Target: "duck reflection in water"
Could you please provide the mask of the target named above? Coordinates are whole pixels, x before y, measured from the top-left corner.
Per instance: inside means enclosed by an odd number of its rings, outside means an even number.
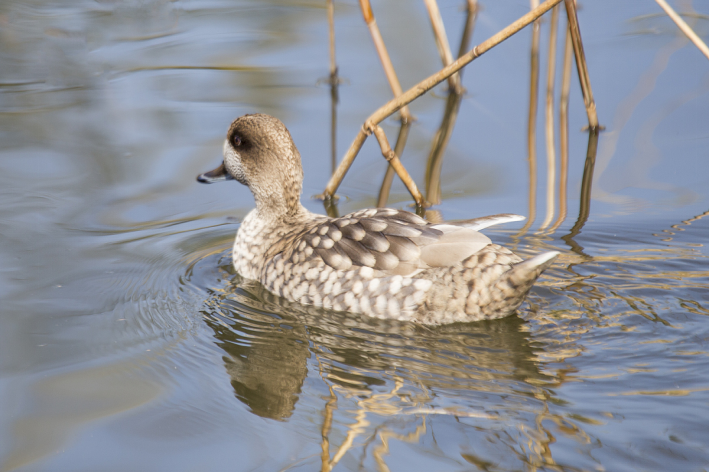
[[[428,327],[409,322],[386,321],[333,312],[289,302],[270,293],[258,284],[234,274],[230,287],[225,287],[208,302],[210,310],[205,313],[207,323],[213,330],[225,355],[223,359],[237,398],[259,416],[279,420],[286,420],[292,415],[310,368],[342,390],[372,393],[389,382],[394,372],[409,384],[423,387],[428,393],[440,389],[503,395],[518,392],[519,382],[532,379],[547,382],[550,377],[539,372],[536,353],[544,348],[532,341],[525,322],[517,317],[437,327]]]
[[[248,308],[258,301],[251,300],[249,305],[241,304],[229,299],[219,301],[217,306],[205,319],[219,341],[217,345],[225,351],[223,360],[237,398],[250,408],[252,412],[262,417],[278,420],[284,420],[290,417],[300,394],[303,382],[307,374],[307,360],[310,355],[304,326],[287,319],[279,319],[275,315]],[[248,299],[248,296],[236,297],[241,300]]]

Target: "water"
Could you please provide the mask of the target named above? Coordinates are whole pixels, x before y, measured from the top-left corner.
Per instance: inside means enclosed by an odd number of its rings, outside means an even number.
[[[566,216],[547,211],[544,93],[540,95],[536,135],[538,170],[536,200],[530,208],[527,140],[530,28],[470,64],[462,81],[466,89],[442,168],[442,202],[428,218],[459,219],[504,212],[534,215],[530,225],[512,224],[486,232],[495,240],[528,255],[552,248],[563,252],[515,316],[489,322],[433,328],[384,322],[301,307],[278,300],[232,272],[228,255],[234,234],[253,202],[248,190],[234,183],[201,187],[193,178],[219,164],[223,135],[233,117],[256,111],[276,115],[287,124],[305,160],[305,206],[323,213],[322,203],[309,197],[322,191],[331,173],[331,90],[317,81],[328,75],[327,15],[324,2],[6,1],[0,5],[0,196],[0,468],[24,470],[243,470],[474,469],[695,470],[709,468],[708,234],[709,64],[653,2],[584,1],[579,15],[599,117],[606,128],[599,138],[590,201],[579,199],[588,139],[577,78],[571,84],[568,206]],[[341,158],[365,118],[391,96],[356,3],[348,0],[336,7],[337,58],[342,78],[337,109],[337,156]],[[435,71],[440,64],[422,3],[391,1],[372,5],[404,89]],[[415,121],[402,160],[422,189],[428,152],[443,115],[445,88],[441,86],[412,105]],[[369,139],[339,190],[339,214],[374,205],[386,167],[374,141]],[[528,1],[484,2],[471,41],[476,45],[527,11]],[[452,48],[456,51],[464,23],[461,2],[440,1]],[[676,2],[702,38],[709,32],[707,3]],[[549,16],[541,28],[541,91],[545,90]],[[388,204],[405,209],[412,199],[396,179]],[[399,126],[390,118],[382,125],[393,143]],[[556,108],[562,71],[557,63]]]

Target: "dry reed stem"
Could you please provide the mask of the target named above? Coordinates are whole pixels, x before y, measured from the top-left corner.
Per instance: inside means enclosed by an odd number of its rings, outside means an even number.
[[[701,39],[681,17],[681,16],[677,14],[665,0],[656,0],[656,1],[669,17],[676,23],[679,28],[695,45],[709,60],[709,48]]]
[[[547,76],[546,99],[546,121],[545,125],[546,135],[547,163],[547,184],[546,207],[546,214],[545,219],[538,230],[544,230],[551,222],[555,213],[554,196],[554,191],[556,179],[556,160],[554,126],[554,96],[556,52],[559,4],[553,8],[551,16]]]
[[[380,126],[376,125],[373,130],[373,132],[380,146],[383,155],[406,186],[409,191],[414,198],[418,207],[425,207],[426,203],[415,183],[401,163],[397,155],[391,148],[384,132]]]
[[[330,64],[330,77],[331,81],[335,81],[337,74],[337,67],[335,57],[335,42],[334,19],[334,5],[333,0],[327,0],[328,19],[329,29],[329,42]]]
[[[339,100],[337,77],[337,73],[335,70],[335,75],[331,77],[331,119],[331,172],[335,172],[336,167],[337,149],[336,136],[337,138],[337,104]]]
[[[532,30],[532,39],[530,57],[530,96],[528,119],[527,139],[528,155],[529,179],[528,202],[528,217],[526,222],[517,234],[520,235],[526,232],[532,225],[536,217],[536,198],[537,176],[536,143],[536,122],[538,102],[539,74],[539,49],[540,27],[540,20],[536,20],[533,25]],[[538,0],[531,0],[532,11],[538,7]]]
[[[434,35],[436,45],[444,67],[450,65],[453,61],[453,57],[447,37],[444,25],[436,0],[423,0],[427,9],[431,23]],[[461,87],[460,82],[459,74],[456,73],[448,77],[449,89],[457,91]]]
[[[596,105],[593,96],[580,32],[575,4],[575,0],[564,0],[567,13],[567,15],[578,72],[582,91],[589,121],[589,128],[596,130],[599,126],[596,110]]]
[[[330,71],[329,80],[331,96],[331,172],[334,173],[337,166],[337,104],[339,100],[338,88],[340,81],[338,77],[338,70],[336,62],[334,19],[334,4],[333,0],[327,0],[328,21],[329,29],[329,43]],[[330,201],[330,205],[325,205],[326,212],[332,217],[337,217],[337,210],[334,204]]]
[[[551,9],[563,0],[547,0],[542,5],[526,14],[502,30],[474,48],[448,66],[420,82],[399,96],[393,99],[372,114],[367,121],[377,124],[407,104],[429,91],[435,86],[474,60],[481,56],[492,48],[510,37]]]
[[[567,24],[564,51],[562,82],[559,106],[560,149],[561,161],[559,183],[559,214],[557,220],[549,230],[552,234],[561,224],[565,220],[567,212],[567,193],[568,171],[568,156],[569,152],[568,137],[568,108],[570,88],[571,68],[571,63],[572,55],[570,34]]]
[[[457,115],[464,90],[461,86],[456,89],[452,88],[443,115],[443,120],[434,138],[431,152],[427,161],[427,167],[425,180],[426,186],[426,200],[431,203],[436,204],[440,203],[440,175],[443,154],[452,133],[452,129],[456,119],[452,114]],[[467,12],[465,24],[458,52],[458,58],[468,50],[477,11],[477,0],[468,0],[466,7]],[[385,207],[388,198],[394,174],[393,166],[388,165],[377,200],[377,207]],[[409,124],[402,124],[395,148],[396,155],[401,156],[408,136]],[[463,69],[456,74],[458,81],[462,81]],[[430,212],[426,211],[426,217],[429,221]]]
[[[420,82],[402,94],[386,103],[371,115],[366,121],[341,162],[338,168],[329,181],[323,193],[320,197],[326,199],[332,199],[335,192],[355,158],[367,136],[380,122],[406,105],[427,92],[435,86],[492,48],[516,33],[552,8],[563,0],[548,0],[523,16],[464,55],[450,65]]]
[[[393,66],[374,16],[369,0],[360,0],[360,6],[366,23],[368,27],[388,81],[395,97],[400,96],[403,92],[399,81]],[[403,106],[400,111],[402,120],[409,122],[412,118],[408,107]]]
[[[477,5],[477,0],[467,0],[466,5],[467,16],[463,34],[461,40],[459,50],[457,56],[459,59],[468,50],[473,31],[473,26],[476,19],[478,10]],[[462,79],[462,70],[459,74]]]
[[[377,207],[385,207],[388,199],[395,172],[393,167],[389,164],[386,171],[380,190],[377,201]],[[411,122],[402,122],[400,128],[394,150],[397,156],[401,157],[403,153],[408,137],[409,131],[411,126]]]
[[[459,81],[459,87],[450,89],[441,124],[434,138],[431,150],[428,157],[425,177],[426,193],[426,200],[435,205],[441,204],[441,192],[440,179],[444,153],[453,131],[464,92],[464,88],[460,85],[462,81],[463,69],[456,74]],[[477,11],[475,2],[470,0],[467,4],[467,17],[458,52],[458,58],[468,50]]]

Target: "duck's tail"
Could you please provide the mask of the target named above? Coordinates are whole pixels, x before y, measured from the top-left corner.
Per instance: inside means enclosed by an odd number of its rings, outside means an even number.
[[[527,260],[515,264],[501,275],[484,298],[472,300],[473,294],[469,295],[468,306],[465,312],[471,313],[473,308],[471,303],[474,302],[479,305],[479,310],[484,314],[483,318],[497,318],[506,316],[517,310],[524,300],[535,282],[544,270],[550,267],[553,261],[560,253],[556,251],[551,251],[536,256]]]
[[[545,269],[550,267],[555,258],[561,253],[557,251],[551,251],[536,256],[516,264],[501,277],[501,280],[508,279],[511,284],[515,286],[522,286],[529,285],[530,288]]]

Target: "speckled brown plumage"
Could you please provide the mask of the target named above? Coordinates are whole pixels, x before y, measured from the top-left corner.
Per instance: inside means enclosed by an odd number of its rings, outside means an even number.
[[[342,311],[357,312],[376,317],[418,321],[426,325],[496,318],[510,314],[518,308],[541,272],[549,266],[558,253],[550,252],[525,261],[505,248],[495,244],[477,230],[494,224],[522,219],[514,215],[505,214],[466,221],[463,225],[430,224],[413,213],[391,209],[364,209],[336,219],[310,213],[301,204],[302,169],[299,154],[288,131],[280,121],[265,114],[245,115],[231,123],[224,146],[224,164],[217,169],[198,178],[202,182],[233,178],[249,187],[256,199],[256,208],[248,214],[237,233],[233,251],[234,267],[242,276],[259,281],[269,291],[292,301]]]

